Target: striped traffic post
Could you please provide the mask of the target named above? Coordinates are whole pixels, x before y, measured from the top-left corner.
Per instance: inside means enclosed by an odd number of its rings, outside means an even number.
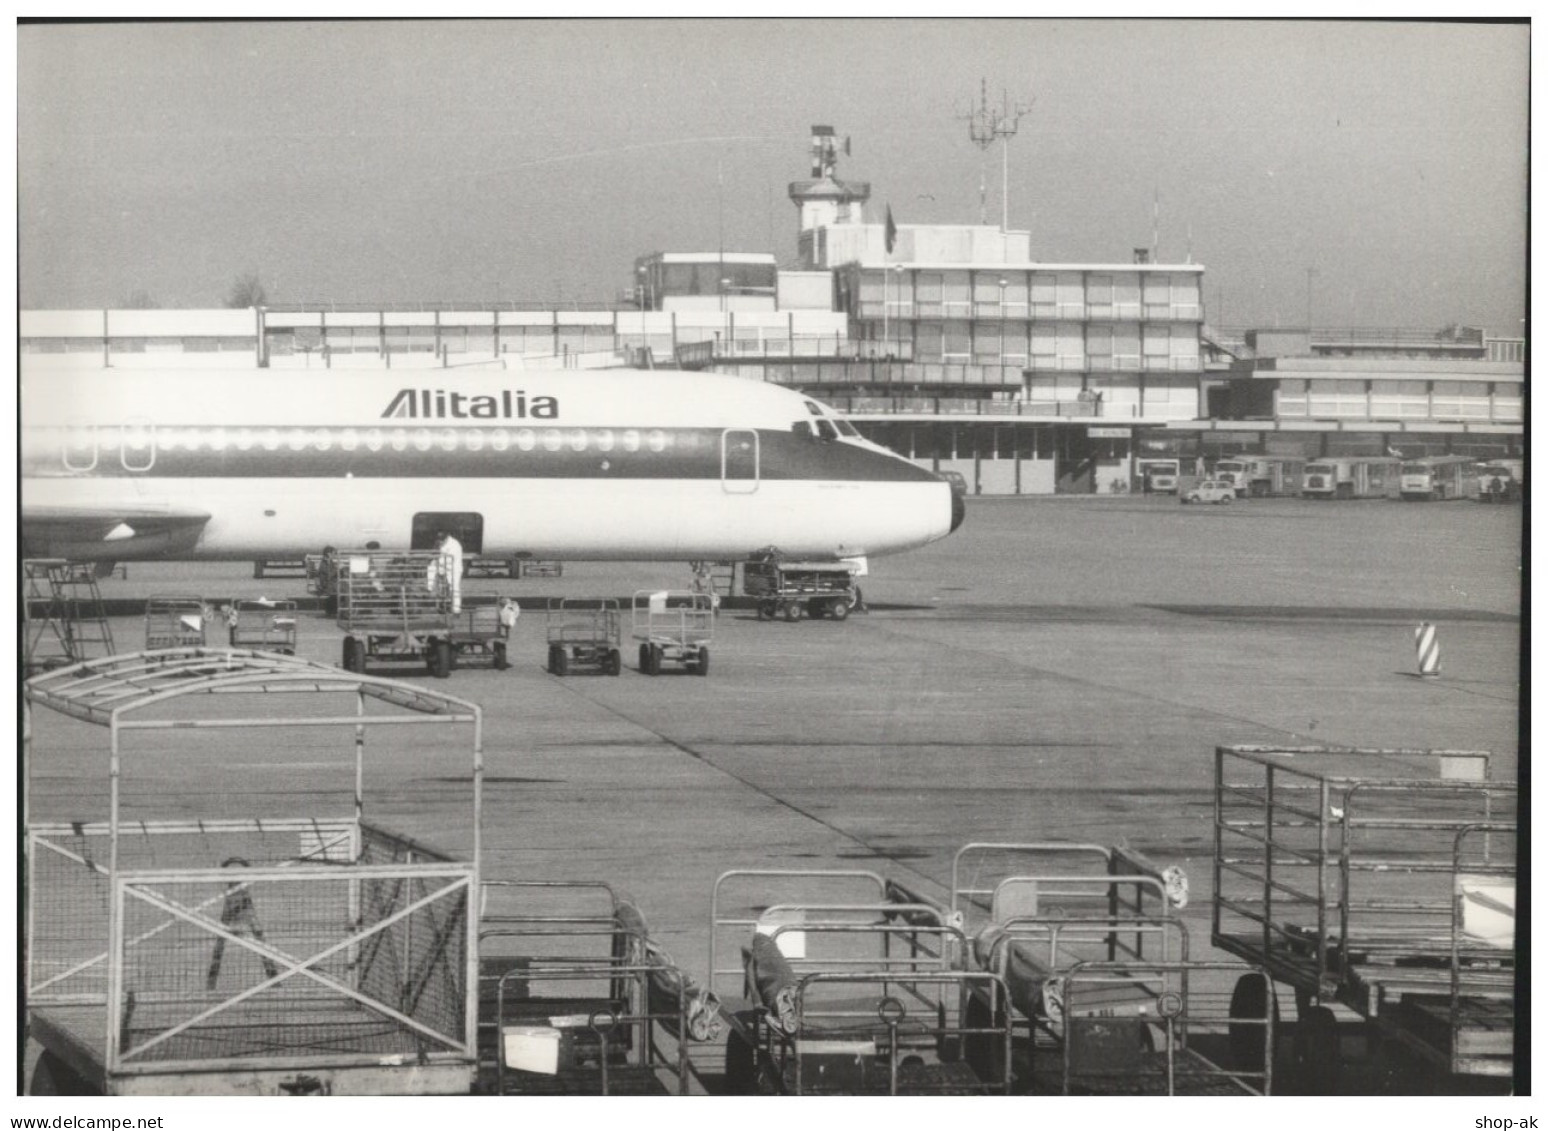
[[[1440,672],[1440,660],[1438,640],[1435,625],[1422,621],[1415,631],[1415,644],[1417,656],[1418,674],[1421,678],[1437,677]]]

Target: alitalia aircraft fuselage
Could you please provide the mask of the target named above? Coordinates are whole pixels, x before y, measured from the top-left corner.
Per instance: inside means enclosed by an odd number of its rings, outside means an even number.
[[[898,552],[942,538],[962,520],[962,500],[937,476],[862,438],[819,402],[777,385],[716,375],[653,371],[262,371],[39,371],[21,376],[22,552],[83,560],[174,558],[253,559],[300,555],[326,546],[402,548],[423,540],[431,526],[448,524],[475,536],[469,551],[573,560],[736,560],[770,545],[792,555],[842,558]]]

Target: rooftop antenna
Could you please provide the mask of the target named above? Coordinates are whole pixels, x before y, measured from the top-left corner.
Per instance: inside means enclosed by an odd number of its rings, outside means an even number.
[[[988,149],[998,140],[1002,147],[1002,231],[1008,230],[1008,141],[1016,134],[1020,118],[1030,112],[1031,104],[1011,103],[1002,89],[1002,103],[1000,109],[992,109],[987,102],[987,81],[981,78],[980,104],[977,109],[956,116],[968,122],[970,139],[985,156],[981,160],[980,201],[980,224],[986,224],[986,165]]]
[[[1153,229],[1152,233],[1151,262],[1159,262],[1159,213],[1160,209],[1159,182],[1154,186],[1153,209]]]

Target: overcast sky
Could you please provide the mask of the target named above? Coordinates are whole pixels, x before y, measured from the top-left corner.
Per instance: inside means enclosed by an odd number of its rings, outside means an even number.
[[[18,32],[20,305],[25,309],[114,307],[140,291],[162,306],[220,306],[237,275],[256,270],[273,302],[608,301],[629,284],[635,256],[662,250],[765,250],[794,263],[796,219],[787,184],[806,176],[809,126],[828,123],[853,143],[839,176],[871,182],[873,219],[890,203],[897,223],[976,223],[982,155],[962,120],[986,79],[990,96],[1030,105],[1010,146],[1010,226],[1031,230],[1034,258],[1048,262],[1123,261],[1151,240],[1158,196],[1160,259],[1204,263],[1208,319],[1224,325],[1304,325],[1309,295],[1315,324],[1437,328],[1455,322],[1519,334],[1524,310],[1529,42],[1525,25],[1190,21],[586,21],[23,26]],[[988,153],[989,221],[1000,221],[1000,151]]]

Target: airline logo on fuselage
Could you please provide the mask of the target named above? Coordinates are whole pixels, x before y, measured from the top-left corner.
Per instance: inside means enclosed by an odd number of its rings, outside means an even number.
[[[559,407],[556,396],[537,396],[529,399],[523,390],[502,390],[496,395],[472,395],[454,391],[404,388],[399,391],[381,414],[382,418],[433,419],[556,419]]]

